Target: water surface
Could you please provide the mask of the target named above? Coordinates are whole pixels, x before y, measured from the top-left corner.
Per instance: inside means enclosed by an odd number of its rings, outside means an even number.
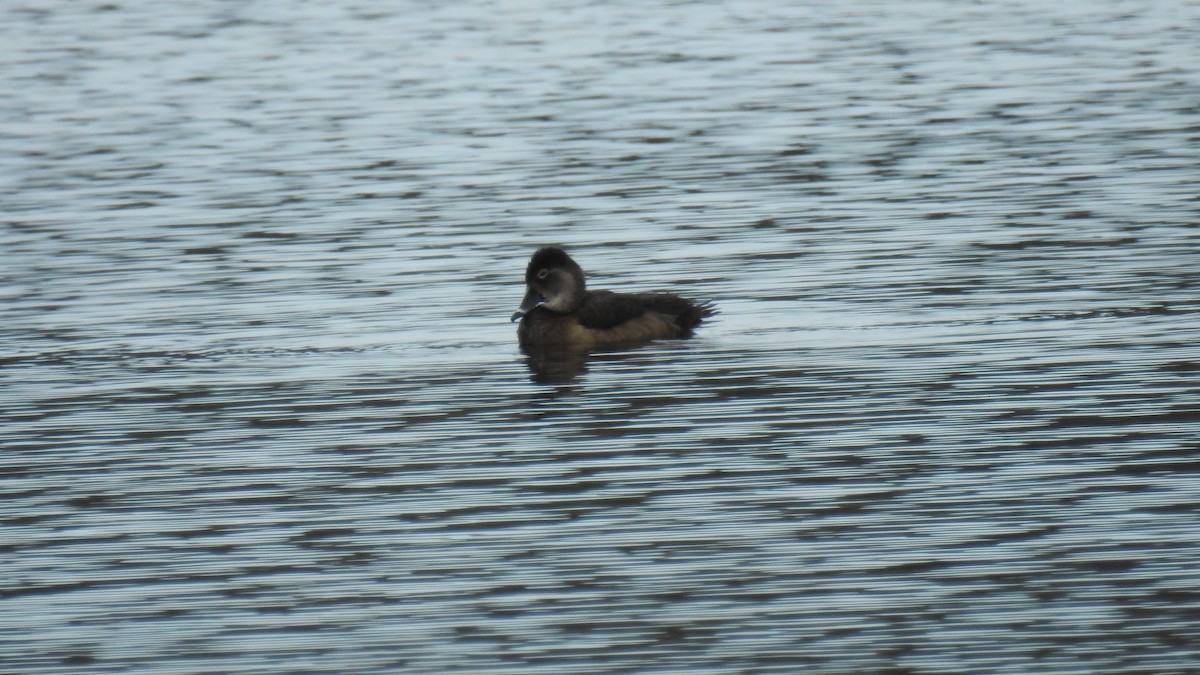
[[[1037,3],[598,3],[235,3],[195,0],[168,5],[51,2],[0,9],[0,197],[0,295],[0,663],[5,671],[263,672],[798,672],[1187,672],[1197,663],[1200,402],[1198,6],[1125,0],[1056,8]],[[566,382],[543,383],[517,348],[512,315],[528,255],[547,242],[567,245],[599,289],[670,289],[719,304],[722,314],[691,340],[593,356]]]

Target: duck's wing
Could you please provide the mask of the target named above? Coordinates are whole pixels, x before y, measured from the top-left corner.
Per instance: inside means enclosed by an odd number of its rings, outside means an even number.
[[[586,293],[584,300],[576,314],[578,322],[585,328],[602,330],[616,327],[644,314],[647,309],[639,300],[639,296],[627,294],[614,293],[610,291],[591,291]]]
[[[648,311],[654,312],[668,317],[680,331],[678,337],[690,337],[696,327],[706,319],[718,313],[715,305],[710,302],[696,303],[673,294],[661,293],[637,294],[639,304]]]
[[[579,323],[588,329],[611,329],[637,318],[650,311],[665,316],[681,330],[684,337],[688,336],[696,325],[717,313],[716,307],[711,303],[697,304],[676,295],[667,293],[651,293],[625,294],[606,291],[595,291],[586,293],[584,301],[577,313]]]
[[[646,310],[681,319],[695,315],[697,322],[701,317],[710,315],[711,305],[698,305],[689,300],[670,293],[645,293],[633,295],[639,305]]]

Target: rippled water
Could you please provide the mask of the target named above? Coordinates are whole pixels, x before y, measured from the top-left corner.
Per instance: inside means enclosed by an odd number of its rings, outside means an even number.
[[[1046,7],[1043,3],[524,3],[118,2],[13,3],[0,10],[0,197],[0,294],[0,670],[174,672],[622,672],[637,671],[1186,672],[1198,664],[1200,463],[1200,197],[1200,5],[1129,0]],[[723,313],[692,340],[594,356],[567,382],[544,384],[517,349],[512,314],[528,254],[542,243],[566,244],[599,288],[672,290],[718,303]]]

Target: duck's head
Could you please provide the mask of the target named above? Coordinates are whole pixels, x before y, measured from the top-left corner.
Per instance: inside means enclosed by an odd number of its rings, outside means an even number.
[[[540,307],[557,313],[568,313],[578,308],[582,301],[585,290],[585,283],[583,270],[563,249],[555,247],[544,247],[535,252],[527,268],[525,276],[527,291],[518,310],[512,317],[512,321],[516,321],[535,308]]]

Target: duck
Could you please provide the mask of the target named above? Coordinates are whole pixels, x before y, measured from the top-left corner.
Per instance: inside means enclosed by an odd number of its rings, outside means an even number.
[[[512,316],[512,322],[520,321],[517,339],[522,350],[557,347],[587,350],[636,346],[660,339],[689,339],[701,323],[718,312],[712,302],[695,302],[671,293],[621,293],[605,290],[587,290],[584,270],[559,246],[547,246],[537,250],[531,258],[525,272],[526,292],[518,310]]]

